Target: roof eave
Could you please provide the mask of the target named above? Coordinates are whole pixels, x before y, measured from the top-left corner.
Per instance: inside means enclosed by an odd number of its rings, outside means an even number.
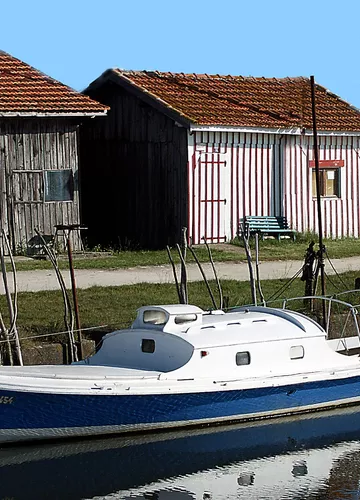
[[[262,133],[282,135],[307,135],[305,136],[313,135],[313,131],[310,129],[305,129],[302,127],[293,127],[283,128],[279,127],[275,128],[259,127],[246,127],[226,125],[199,125],[192,123],[190,127],[190,132],[227,132],[250,133]],[[358,131],[340,130],[317,130],[318,135],[329,136],[333,135],[334,136],[360,136],[360,128]]]
[[[85,112],[27,112],[0,112],[0,117],[12,118],[15,117],[81,117],[88,116],[92,117],[99,116],[107,116],[107,110],[103,110],[105,111]]]

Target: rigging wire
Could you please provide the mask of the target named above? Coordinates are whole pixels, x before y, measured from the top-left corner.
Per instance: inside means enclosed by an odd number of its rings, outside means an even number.
[[[333,270],[336,276],[337,276],[339,280],[345,288],[346,289],[350,288],[349,287],[341,277],[337,271],[336,270],[330,259],[326,250],[325,248],[325,254],[329,262],[329,263]]]
[[[301,267],[299,271],[295,273],[295,275],[278,290],[274,292],[274,294],[267,299],[267,301],[274,300],[279,297],[279,295],[289,287],[292,283],[300,274],[303,270]]]
[[[331,276],[326,273],[325,274],[326,278],[332,285],[336,290],[342,291],[342,289],[329,277]]]
[[[280,295],[284,291],[285,291],[300,274],[302,272],[303,268],[300,268],[298,272],[294,273],[296,274],[288,281],[278,290],[274,292],[274,294],[264,301],[264,303],[268,302],[272,300],[276,300]],[[239,305],[240,300],[240,296],[235,304]]]

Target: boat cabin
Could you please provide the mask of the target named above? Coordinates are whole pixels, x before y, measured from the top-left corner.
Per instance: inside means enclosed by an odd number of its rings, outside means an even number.
[[[118,367],[134,371],[155,374],[160,378],[180,380],[223,376],[250,378],[261,374],[294,373],[294,363],[298,364],[295,370],[318,369],[320,364],[335,366],[341,365],[343,357],[331,349],[326,343],[326,333],[320,325],[299,313],[286,310],[251,306],[232,310],[231,312],[213,311],[206,312],[196,306],[188,305],[164,305],[160,306],[146,306],[139,309],[135,320],[130,329],[112,332],[104,337],[102,346],[98,353],[85,361],[86,364]]]

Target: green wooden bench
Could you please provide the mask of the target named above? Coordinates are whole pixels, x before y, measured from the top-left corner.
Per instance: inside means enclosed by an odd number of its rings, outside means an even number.
[[[263,240],[265,235],[270,235],[276,237],[279,241],[282,236],[290,236],[295,242],[296,236],[296,232],[289,227],[286,217],[282,216],[247,216],[240,220],[239,229],[239,235],[241,235],[244,229],[247,237],[255,234],[256,233],[260,234]]]

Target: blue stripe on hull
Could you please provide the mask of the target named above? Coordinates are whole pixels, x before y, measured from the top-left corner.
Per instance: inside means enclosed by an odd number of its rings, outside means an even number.
[[[0,401],[6,401],[5,397],[14,398],[12,403],[0,404],[0,429],[41,429],[94,426],[120,426],[148,424],[163,426],[167,423],[210,419],[237,418],[264,412],[286,410],[299,407],[335,402],[360,396],[360,376],[338,380],[315,382],[268,388],[198,393],[154,395],[56,395],[51,394],[7,391],[0,391]]]

